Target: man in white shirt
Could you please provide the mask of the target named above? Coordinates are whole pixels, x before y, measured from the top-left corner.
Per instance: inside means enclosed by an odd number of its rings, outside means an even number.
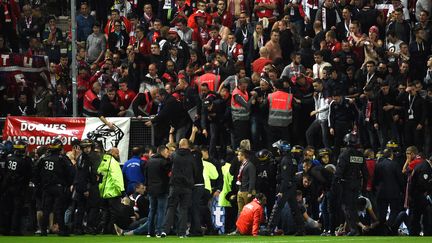
[[[321,131],[322,142],[325,148],[329,148],[329,144],[328,133],[329,131],[328,126],[329,104],[329,98],[325,97],[323,91],[324,87],[321,79],[315,79],[313,83],[314,91],[315,89],[314,95],[315,109],[310,114],[310,116],[316,116],[315,120],[309,127],[306,132],[306,139],[308,145],[314,145],[315,137]]]

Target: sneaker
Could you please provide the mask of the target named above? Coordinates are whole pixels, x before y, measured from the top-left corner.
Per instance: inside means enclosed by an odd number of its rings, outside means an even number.
[[[156,234],[156,238],[161,238],[162,237],[161,234]]]
[[[361,234],[357,231],[351,231],[346,235],[349,236],[358,236]]]
[[[239,232],[236,230],[228,234],[228,236],[234,236],[239,235]]]
[[[114,223],[114,228],[118,236],[123,236],[124,234],[122,233],[124,233],[122,229],[115,224]]]
[[[187,238],[187,236],[185,235],[181,235],[178,237],[182,239],[183,238]]]
[[[38,235],[41,234],[41,230],[39,228],[34,234]]]
[[[148,233],[146,237],[148,238],[151,238],[151,235],[149,234]]]
[[[168,235],[164,232],[162,232],[160,235],[161,238],[164,238]]]

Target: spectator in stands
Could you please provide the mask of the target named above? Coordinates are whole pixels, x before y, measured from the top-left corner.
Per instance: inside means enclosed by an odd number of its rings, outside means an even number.
[[[90,10],[88,5],[86,2],[82,2],[80,6],[80,14],[76,17],[77,27],[77,41],[80,42],[84,42],[86,41],[88,36],[92,33],[92,28],[95,24],[95,20],[93,16],[89,14]]]
[[[39,38],[44,27],[44,24],[42,19],[37,17],[33,15],[33,11],[32,6],[28,4],[23,6],[22,11],[23,9],[23,15],[18,22],[18,30],[20,34],[21,37],[20,42],[20,47],[24,50],[28,49],[29,45],[30,37]]]
[[[114,87],[111,87],[107,88],[106,93],[102,98],[100,103],[99,114],[100,116],[111,117],[120,117],[125,115],[126,111],[124,107],[120,104],[119,98]]]
[[[48,19],[48,24],[43,34],[43,43],[45,48],[45,52],[46,52],[50,60],[51,61],[57,63],[60,61],[60,46],[64,40],[63,34],[61,30],[56,25],[56,17],[52,16],[51,15]]]
[[[115,52],[117,51],[121,53],[122,57],[122,58],[126,57],[126,49],[128,45],[129,41],[129,37],[126,31],[121,29],[123,23],[119,20],[115,21],[114,22],[114,31],[110,32],[108,36],[108,48],[111,52]]]

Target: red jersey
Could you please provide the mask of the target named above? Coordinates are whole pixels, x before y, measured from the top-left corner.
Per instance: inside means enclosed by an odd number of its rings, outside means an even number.
[[[120,106],[122,106],[126,109],[128,109],[134,98],[135,98],[136,94],[133,90],[128,89],[127,91],[118,90],[117,93],[119,100]]]
[[[262,206],[256,198],[252,202],[244,206],[237,220],[236,224],[237,228],[242,235],[248,235],[252,234],[253,236],[257,236],[259,231],[259,227],[260,223],[264,222],[263,206],[262,208]]]
[[[255,12],[257,17],[260,18],[264,18],[264,17],[268,18],[272,18],[273,16],[273,11],[275,10],[268,9],[264,9],[262,10],[258,10]],[[255,3],[257,6],[260,3],[271,4],[276,2],[273,0],[256,0]]]
[[[210,37],[209,32],[207,28],[196,28],[193,30],[192,39],[192,40],[197,42],[198,43],[198,47],[200,48],[207,43],[210,39]]]
[[[227,11],[224,11],[224,12],[221,16],[217,11],[211,14],[211,18],[214,18],[220,16],[222,20],[222,25],[227,27],[231,29],[233,25],[233,17],[231,13]]]

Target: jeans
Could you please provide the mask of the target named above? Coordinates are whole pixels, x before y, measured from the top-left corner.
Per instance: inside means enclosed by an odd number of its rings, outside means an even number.
[[[315,119],[309,127],[306,132],[306,136],[307,144],[310,145],[316,145],[316,143],[314,143],[314,139],[317,133],[321,131],[322,142],[325,148],[329,148],[329,134],[328,121],[326,120],[321,120]]]
[[[181,127],[177,128],[177,130],[175,136],[175,141],[178,142],[183,138],[185,138],[187,133],[189,130],[191,126],[191,123],[190,122]]]
[[[167,194],[163,194],[159,195],[149,195],[149,205],[148,226],[148,231],[147,229],[148,234],[152,235],[155,231],[157,235],[163,232],[163,224],[165,216],[167,206],[168,196]]]

